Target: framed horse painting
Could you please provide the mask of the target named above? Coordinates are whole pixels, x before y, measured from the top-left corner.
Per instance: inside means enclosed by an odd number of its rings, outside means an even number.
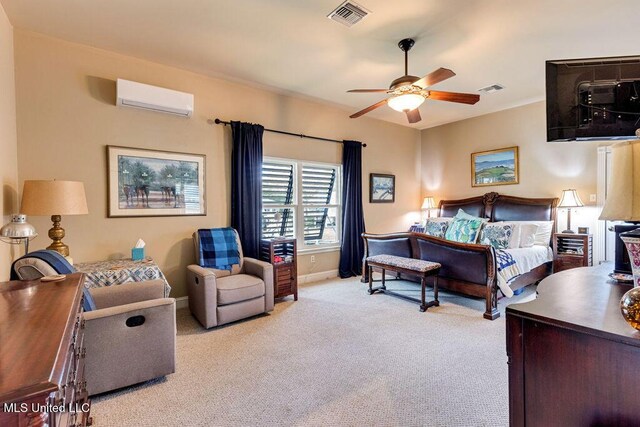
[[[114,146],[107,146],[108,170],[109,217],[170,216],[206,215],[205,182],[205,155],[181,153]]]

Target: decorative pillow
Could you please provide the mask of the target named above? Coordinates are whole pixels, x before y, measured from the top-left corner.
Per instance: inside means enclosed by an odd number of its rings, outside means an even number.
[[[554,221],[537,221],[538,228],[536,234],[534,245],[549,246],[550,244],[551,236],[553,229]]]
[[[462,209],[459,209],[455,217],[459,218],[472,220],[477,219],[479,219],[483,221],[483,222],[487,222],[488,220],[487,218],[483,218],[474,216],[467,213]]]
[[[445,234],[445,238],[448,240],[464,243],[476,243],[481,227],[488,220],[471,216],[467,214],[461,209],[460,209],[449,226]]]
[[[425,227],[425,234],[435,237],[441,238],[445,238],[446,232],[449,226],[452,221],[452,218],[431,218],[427,220]]]
[[[536,233],[538,229],[538,225],[533,223],[519,223],[520,233],[520,240],[519,247],[526,248],[534,246],[536,237]]]
[[[513,223],[519,226],[526,224],[529,225],[534,225],[537,227],[535,232],[534,245],[549,246],[554,224],[554,221],[513,221]],[[528,246],[522,246],[522,243],[519,247],[530,247]]]
[[[508,249],[510,244],[511,237],[513,233],[513,225],[508,223],[487,223],[482,228],[479,239],[479,243],[492,246],[497,249]]]
[[[519,248],[520,238],[520,225],[516,222],[511,222],[501,221],[499,222],[495,222],[490,224],[503,225],[509,225],[512,227],[512,231],[511,236],[509,240],[508,249]]]

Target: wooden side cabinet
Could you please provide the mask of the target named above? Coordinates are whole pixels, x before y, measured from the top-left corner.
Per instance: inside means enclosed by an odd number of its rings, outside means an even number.
[[[588,234],[555,233],[553,239],[553,244],[554,256],[553,267],[554,273],[565,270],[580,267],[587,267],[593,265],[593,240],[592,235]]]
[[[274,294],[275,298],[282,298],[292,294],[296,302],[298,298],[297,273],[297,256],[296,239],[292,238],[275,238],[273,239],[263,239],[261,242],[261,259],[273,265],[274,283]]]

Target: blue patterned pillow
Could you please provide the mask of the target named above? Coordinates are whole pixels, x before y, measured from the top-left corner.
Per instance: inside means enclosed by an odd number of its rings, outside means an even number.
[[[497,249],[505,249],[509,248],[509,244],[513,231],[513,225],[504,223],[496,224],[487,223],[482,228],[479,239],[479,243],[486,245],[490,245]]]
[[[451,218],[431,218],[427,220],[425,227],[425,234],[435,237],[444,238],[447,230],[452,220]]]
[[[482,226],[486,221],[486,219],[471,216],[467,214],[461,209],[460,209],[445,233],[445,238],[448,240],[464,243],[476,243]]]

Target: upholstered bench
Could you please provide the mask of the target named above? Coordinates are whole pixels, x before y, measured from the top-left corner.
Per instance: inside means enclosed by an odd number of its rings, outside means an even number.
[[[373,294],[379,292],[390,294],[401,298],[420,303],[420,311],[423,312],[432,306],[439,306],[437,281],[441,264],[424,260],[388,255],[376,255],[367,258],[369,285],[369,294]],[[421,288],[421,299],[417,299],[386,288],[385,275],[387,270],[403,274],[416,276],[420,278]],[[427,277],[433,277],[434,300],[427,303],[425,299]],[[382,273],[381,286],[376,288],[373,287],[373,268],[380,269]]]

